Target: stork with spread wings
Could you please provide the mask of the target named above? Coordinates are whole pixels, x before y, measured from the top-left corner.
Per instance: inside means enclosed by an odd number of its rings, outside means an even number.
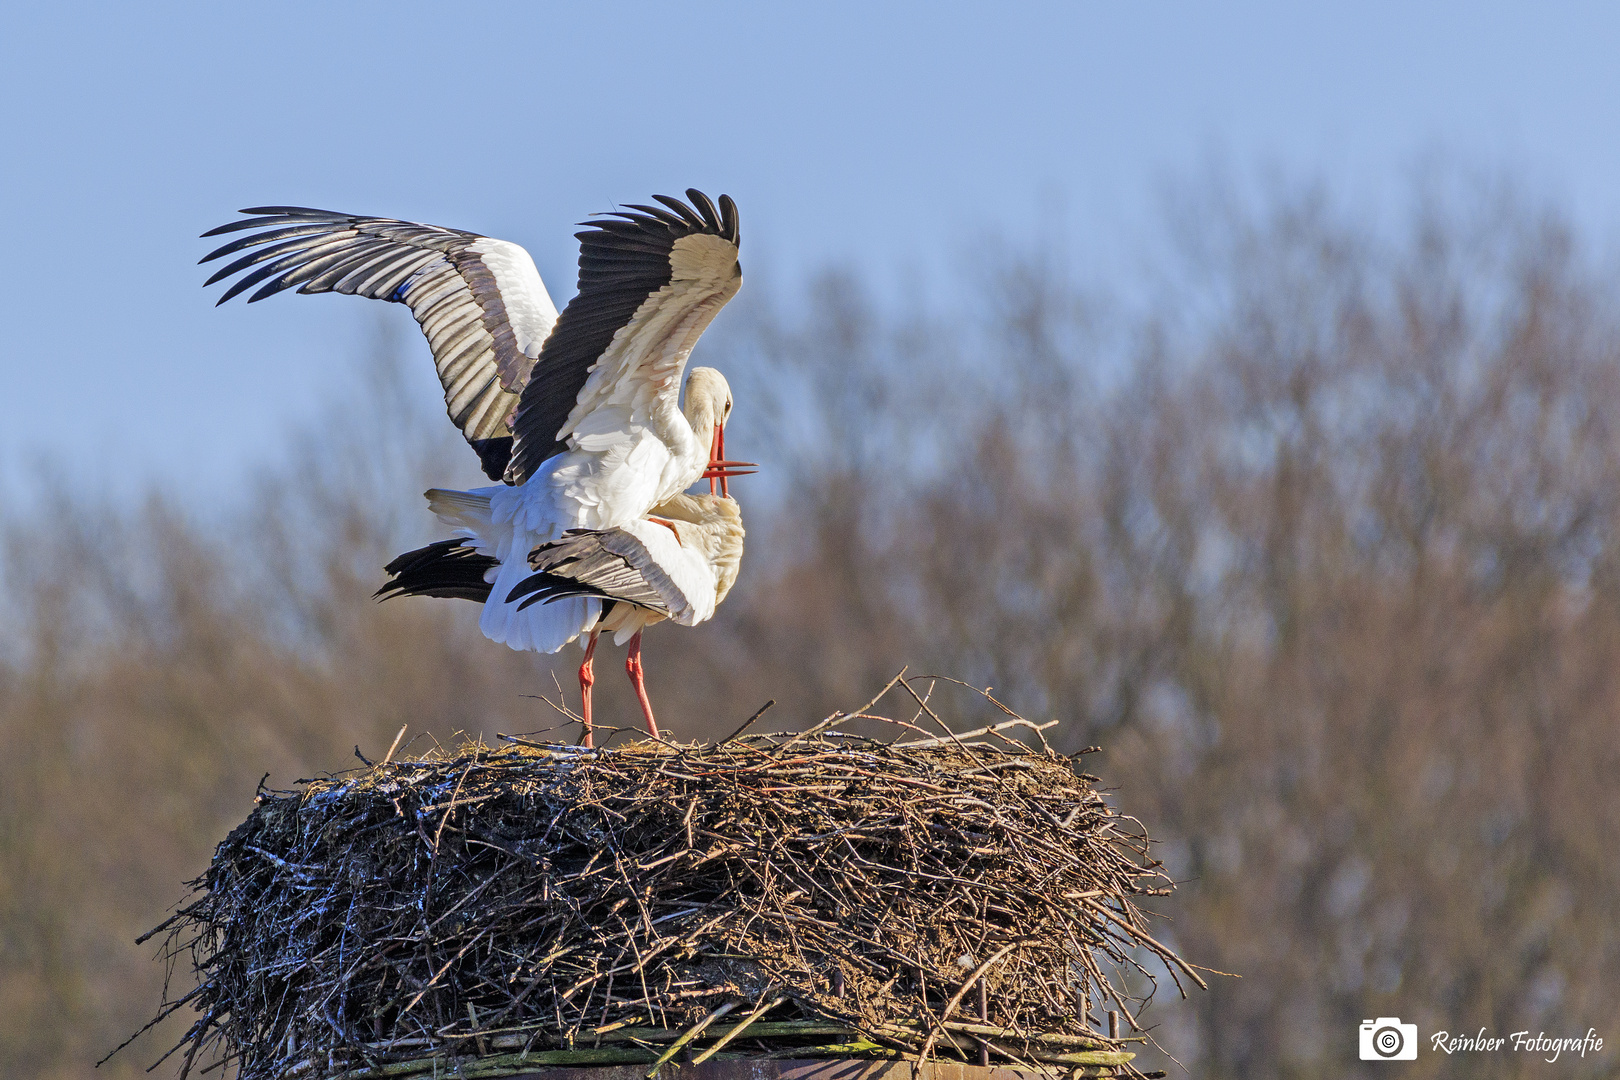
[[[559,316],[528,253],[518,245],[462,230],[289,206],[252,207],[245,217],[203,235],[244,233],[203,258],[204,262],[236,254],[208,283],[240,275],[219,302],[256,287],[249,303],[294,287],[301,293],[338,292],[408,305],[429,341],[450,415],[478,455],[487,475],[504,483],[470,491],[429,491],[430,507],[480,554],[493,560],[480,625],[487,637],[517,649],[551,653],[599,625],[601,597],[578,595],[554,603],[527,605],[509,595],[531,573],[527,555],[574,529],[607,530],[633,523],[704,476],[724,480],[748,464],[724,461],[723,429],[733,403],[728,383],[714,368],[695,368],[686,379],[684,409],[680,402],[683,372],[697,338],[740,286],[738,211],[728,195],[715,202],[693,188],[686,202],[668,196],[597,217],[576,235],[580,243],[578,291]]]

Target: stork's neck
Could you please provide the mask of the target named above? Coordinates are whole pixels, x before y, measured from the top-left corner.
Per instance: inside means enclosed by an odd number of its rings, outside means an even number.
[[[697,482],[708,463],[717,417],[713,401],[705,395],[690,395],[683,412],[672,419],[671,430],[665,440],[674,452],[674,465],[680,469],[683,480],[672,490],[682,491]]]

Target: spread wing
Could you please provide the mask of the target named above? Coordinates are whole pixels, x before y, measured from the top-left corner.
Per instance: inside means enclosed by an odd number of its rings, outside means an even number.
[[[712,613],[716,588],[715,570],[698,550],[681,545],[667,527],[642,520],[611,530],[570,530],[562,540],[536,548],[528,558],[536,572],[510,592],[508,603],[527,596],[522,606],[575,596],[592,596],[644,607],[677,621],[701,621]],[[697,608],[702,617],[682,619]]]
[[[474,233],[384,218],[358,216],[300,207],[268,206],[240,211],[251,216],[203,233],[205,237],[252,230],[203,257],[203,262],[243,253],[208,279],[208,286],[240,273],[219,304],[257,285],[248,303],[297,286],[300,293],[336,292],[407,304],[427,337],[444,390],[449,415],[478,454],[486,473],[494,480],[504,476],[513,448],[511,421],[543,343],[557,321],[557,312],[528,253],[521,246]]]
[[[505,478],[509,484],[525,481],[546,459],[571,447],[602,450],[623,440],[635,426],[646,424],[656,404],[675,409],[684,365],[696,339],[740,286],[738,217],[734,201],[722,194],[717,208],[701,191],[688,189],[690,205],[668,196],[654,196],[661,206],[631,205],[628,211],[599,216],[580,234],[579,292],[560,315],[536,362],[536,373],[524,387],[513,424],[515,442]]]

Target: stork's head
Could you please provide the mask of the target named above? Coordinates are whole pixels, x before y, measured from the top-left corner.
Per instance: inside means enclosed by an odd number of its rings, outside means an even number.
[[[732,395],[728,382],[717,369],[697,366],[690,371],[685,385],[686,399],[683,412],[699,440],[707,437],[711,444],[709,461],[701,477],[710,480],[711,494],[718,479],[720,494],[727,495],[727,478],[752,473],[757,467],[753,463],[725,461],[724,429],[733,405]]]
[[[732,395],[728,382],[717,369],[706,367],[696,367],[691,369],[686,380],[684,412],[694,431],[701,435],[705,429],[724,426],[732,406]]]

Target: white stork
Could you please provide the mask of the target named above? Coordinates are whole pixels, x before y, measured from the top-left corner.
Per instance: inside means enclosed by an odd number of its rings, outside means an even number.
[[[455,229],[295,207],[260,207],[204,236],[252,230],[204,257],[203,262],[245,251],[207,283],[242,273],[219,303],[257,285],[249,303],[296,286],[302,293],[339,292],[404,303],[412,310],[432,349],[451,417],[477,452],[487,475],[505,484],[466,492],[430,491],[430,506],[494,563],[480,625],[486,635],[515,649],[554,652],[599,621],[601,600],[584,596],[527,610],[504,599],[529,572],[526,554],[574,529],[610,529],[633,522],[706,475],[726,477],[737,464],[723,461],[723,426],[732,404],[728,385],[714,369],[695,369],[687,381],[686,408],[678,406],[682,372],[697,338],[741,284],[737,208],[727,195],[716,204],[692,188],[688,204],[667,196],[583,223],[578,292],[559,317],[527,252],[518,245]],[[466,561],[457,555],[448,565],[460,574]],[[464,581],[446,595],[467,595]]]
[[[640,655],[641,634],[648,625],[665,620],[690,626],[709,620],[736,580],[745,537],[737,502],[728,496],[711,494],[695,496],[680,494],[656,506],[648,517],[608,530],[569,529],[561,539],[535,548],[526,559],[533,572],[509,591],[505,600],[522,608],[584,598],[598,606],[579,673],[582,698],[583,745],[592,746],[593,656],[600,633],[613,633],[617,644],[630,643],[625,667],[636,691],[650,735],[658,738],[658,728],[645,684]],[[493,587],[488,579],[497,562],[464,537],[440,542],[399,557],[387,568],[391,578],[379,595],[433,595],[488,601]]]
[[[507,599],[521,601],[520,608],[577,597],[597,598],[602,604],[601,618],[591,629],[580,674],[585,746],[592,743],[592,659],[600,632],[613,632],[615,644],[629,643],[626,667],[637,694],[650,735],[659,734],[645,686],[640,657],[641,634],[648,625],[665,620],[689,627],[707,621],[736,582],[745,534],[736,500],[714,493],[699,496],[677,495],[654,508],[652,516],[612,530],[576,530],[531,552],[527,561],[536,572],[514,588]]]

